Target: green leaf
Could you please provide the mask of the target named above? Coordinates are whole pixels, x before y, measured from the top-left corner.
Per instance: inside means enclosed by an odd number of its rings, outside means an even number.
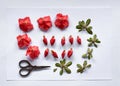
[[[65,65],[64,64],[63,60],[60,61],[61,65]]]
[[[90,64],[85,67],[89,68],[91,67],[91,64]]]
[[[90,52],[91,54],[93,51],[93,49],[91,49]]]
[[[101,40],[100,42],[97,38],[95,42],[97,43],[101,43]]]
[[[79,21],[78,23],[80,26],[81,22],[81,21]]]
[[[88,53],[88,57],[89,61],[93,56],[92,55],[92,53]]]
[[[88,26],[88,28],[92,30],[92,26]]]
[[[57,68],[53,69],[53,72],[56,72],[57,70]]]
[[[87,50],[88,53],[91,51],[89,47]]]
[[[82,68],[81,64],[77,64],[77,67],[81,69],[82,69]]]
[[[82,70],[78,69],[77,68],[77,72],[80,72]]]
[[[61,69],[59,73],[60,73],[61,76],[63,73],[63,69]]]
[[[60,64],[63,64],[63,62],[64,61],[60,60]]]
[[[56,63],[55,66],[57,67],[61,67],[60,63]]]
[[[92,54],[93,51],[94,50],[89,48],[87,52],[89,53],[87,54]]]
[[[86,58],[87,56],[87,54],[83,54],[82,57],[82,58]]]
[[[94,34],[93,38],[97,38],[97,36],[98,35]]]
[[[84,61],[83,66],[86,67],[87,65],[87,61]]]
[[[92,42],[91,41],[88,45],[89,47],[92,46]]]
[[[69,62],[64,66],[68,67],[72,65],[72,64],[71,60],[70,62]]]
[[[86,30],[89,34],[93,34],[92,29],[91,31],[91,27],[87,27],[89,28],[86,28]]]
[[[71,70],[67,67],[65,67],[65,71],[69,74],[71,73]]]
[[[76,26],[77,29],[81,29],[82,27],[79,25]]]
[[[94,45],[97,49],[97,44],[94,43]]]
[[[96,34],[93,36],[93,40],[96,41],[97,36]]]
[[[90,24],[91,20],[92,19],[87,19],[86,23],[86,27],[87,26]]]
[[[84,71],[84,69],[78,69],[77,72],[83,73]]]
[[[90,38],[86,40],[89,42],[92,42],[92,38]]]
[[[90,60],[91,59],[91,55],[88,55],[88,59]]]
[[[82,73],[83,71],[83,69],[79,69],[81,68],[77,69],[77,73],[78,72]]]
[[[66,62],[65,58],[64,60],[63,58],[63,64],[67,63]]]
[[[93,56],[91,53],[90,57],[92,58]]]
[[[84,26],[85,24],[86,23],[82,20],[79,24],[79,25]]]

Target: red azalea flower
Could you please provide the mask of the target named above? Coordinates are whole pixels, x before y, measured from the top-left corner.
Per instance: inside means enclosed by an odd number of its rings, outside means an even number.
[[[43,38],[43,42],[46,46],[48,43],[48,41],[46,37],[44,35]]]
[[[22,19],[20,17],[19,20],[18,19],[20,29],[25,32],[31,31],[33,28],[33,26],[29,17],[26,17]]]
[[[68,27],[69,26],[68,15],[64,15],[60,13],[59,13],[56,15],[55,26],[63,30],[64,29]]]
[[[63,36],[61,40],[61,45],[64,46],[65,44],[65,37]]]
[[[49,48],[45,49],[44,53],[44,57],[47,57],[49,53],[49,49],[47,49]]]
[[[28,48],[26,52],[26,57],[28,54],[30,58],[33,59],[37,58],[39,56],[40,52],[39,48],[37,47],[39,46],[32,46],[28,47]]]
[[[72,35],[69,36],[69,41],[71,45],[72,45],[74,41],[74,37],[73,39]]]
[[[77,37],[77,43],[80,44],[81,44],[81,39],[78,35]]]
[[[50,29],[52,26],[52,24],[50,16],[46,16],[42,18],[40,18],[37,20],[39,28],[42,30],[46,31]]]
[[[64,59],[66,52],[64,49],[61,54],[62,59]]]
[[[57,52],[56,52],[53,50],[51,50],[51,53],[54,58],[58,58]]]
[[[69,51],[68,49],[67,57],[68,56],[69,59],[72,55],[73,53],[73,51],[71,47]]]
[[[52,35],[52,39],[51,37],[50,42],[51,46],[53,46],[56,40],[54,35],[53,37]]]
[[[31,38],[27,36],[29,35],[25,34],[23,35],[18,35],[17,38],[19,48],[25,48],[29,46],[31,41]]]

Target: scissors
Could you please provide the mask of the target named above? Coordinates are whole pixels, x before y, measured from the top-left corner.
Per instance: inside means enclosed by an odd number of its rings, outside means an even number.
[[[34,66],[30,64],[27,60],[22,60],[19,62],[19,66],[21,69],[19,71],[20,76],[25,77],[29,75],[33,70],[37,70],[47,68],[51,66],[35,66],[37,65]],[[25,66],[22,64],[27,64]],[[25,72],[25,74],[22,73]]]

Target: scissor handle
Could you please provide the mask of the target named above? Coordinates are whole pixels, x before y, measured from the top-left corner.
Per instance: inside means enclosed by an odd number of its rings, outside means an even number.
[[[21,68],[19,71],[20,76],[25,77],[29,75],[32,71],[32,69]],[[24,75],[23,72],[26,72]]]
[[[21,60],[19,63],[19,67],[22,68],[32,67],[32,65],[26,60]],[[28,65],[23,66],[22,64],[24,64],[24,63]]]

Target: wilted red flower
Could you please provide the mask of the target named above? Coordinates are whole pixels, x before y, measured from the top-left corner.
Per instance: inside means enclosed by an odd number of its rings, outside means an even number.
[[[24,17],[26,18],[19,18],[19,21],[18,19],[20,29],[25,32],[31,31],[33,28],[33,26],[29,17]]]
[[[68,15],[64,15],[60,13],[59,12],[56,16],[56,19],[54,23],[55,23],[55,26],[63,30],[64,29],[68,27],[69,26]]]
[[[27,34],[22,34],[24,35],[18,35],[17,38],[19,48],[24,48],[28,47],[31,41],[31,40],[30,36],[29,38]]]
[[[40,18],[37,20],[39,28],[42,30],[46,31],[50,29],[52,26],[52,24],[50,16],[47,16]]]
[[[28,54],[30,58],[33,59],[37,58],[39,56],[40,52],[39,48],[37,47],[39,46],[32,46],[28,47],[28,48],[26,52],[26,57]]]

